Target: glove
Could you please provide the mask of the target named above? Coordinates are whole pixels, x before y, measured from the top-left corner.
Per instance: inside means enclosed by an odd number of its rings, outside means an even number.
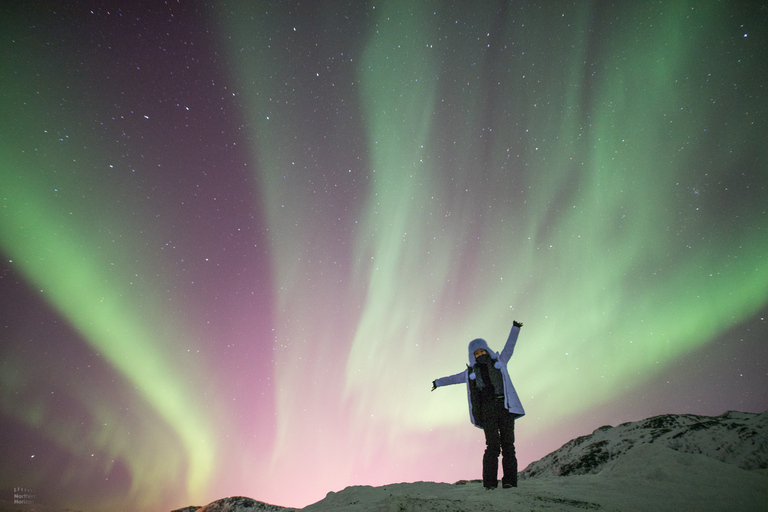
[[[432,384],[432,388],[431,391],[433,391],[437,388],[436,383],[437,382],[433,380]]]
[[[523,324],[522,322],[514,321],[513,322],[513,326],[520,328],[522,328]]]

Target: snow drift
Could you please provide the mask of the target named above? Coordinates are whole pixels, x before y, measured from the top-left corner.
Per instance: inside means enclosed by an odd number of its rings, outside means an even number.
[[[310,512],[392,511],[473,512],[483,510],[579,511],[588,510],[619,511],[768,511],[768,412],[759,414],[730,411],[718,417],[690,415],[663,415],[636,422],[598,428],[592,434],[575,439],[527,467],[521,474],[518,488],[486,491],[479,480],[464,481],[453,484],[428,482],[401,483],[378,487],[353,486],[338,492],[331,492],[322,500],[300,510]],[[187,507],[173,512],[274,512],[296,510],[258,502],[248,497],[223,498],[204,507]]]

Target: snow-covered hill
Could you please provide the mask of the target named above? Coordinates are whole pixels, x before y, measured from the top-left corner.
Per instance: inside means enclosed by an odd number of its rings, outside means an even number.
[[[574,439],[541,459],[530,464],[520,475],[521,479],[549,476],[568,476],[598,473],[610,463],[641,445],[652,444],[669,448],[682,453],[699,454],[748,470],[768,468],[768,412],[759,414],[730,411],[720,416],[712,417],[686,414],[680,415],[662,415],[635,422],[625,423],[615,427],[600,427],[591,434]]]
[[[292,512],[297,509],[273,505],[262,502],[247,497],[238,496],[220,499],[202,507],[191,506],[175,510],[171,512]]]
[[[486,491],[479,481],[464,481],[453,484],[429,482],[401,483],[377,487],[355,486],[329,493],[324,499],[300,510],[308,512],[377,512],[381,511],[446,512],[474,512],[480,510],[509,511],[579,511],[588,510],[634,512],[649,511],[716,511],[765,512],[768,508],[768,412],[760,414],[729,412],[717,417],[686,415],[665,415],[612,427],[601,427],[589,435],[572,440],[556,451],[529,465],[521,474],[518,488]],[[294,510],[258,502],[249,498],[236,497],[219,500],[202,508],[191,507],[179,510],[185,512],[277,512]]]

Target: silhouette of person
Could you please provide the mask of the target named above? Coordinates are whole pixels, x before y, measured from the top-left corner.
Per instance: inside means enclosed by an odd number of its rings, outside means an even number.
[[[439,378],[433,381],[432,391],[439,387],[466,382],[471,423],[484,431],[486,447],[483,457],[483,484],[486,490],[496,489],[498,485],[498,458],[501,453],[503,474],[502,483],[503,488],[517,487],[517,462],[514,444],[514,421],[525,414],[524,410],[510,378],[507,368],[507,364],[513,353],[522,323],[513,320],[513,325],[503,350],[498,354],[492,351],[484,339],[478,338],[471,341],[468,346],[469,364],[466,370],[450,376]]]

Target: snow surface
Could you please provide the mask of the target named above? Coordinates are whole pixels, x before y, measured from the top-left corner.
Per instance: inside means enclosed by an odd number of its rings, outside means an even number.
[[[539,460],[530,464],[520,475],[521,479],[543,476],[565,476],[597,473],[603,470],[609,462],[621,457],[640,446],[650,444],[665,446],[679,452],[704,455],[726,463],[733,464],[743,469],[755,469],[768,468],[768,412],[759,414],[730,411],[720,416],[714,417],[691,415],[662,415],[613,427],[600,427],[590,435],[577,438]]]
[[[245,497],[230,497],[219,500],[200,508],[194,507],[188,507],[184,509],[175,510],[172,512],[288,512],[296,509],[272,505]]]
[[[384,511],[465,512],[492,511],[711,511],[768,511],[768,412],[760,414],[730,412],[717,417],[686,415],[665,415],[612,427],[601,427],[589,435],[572,440],[556,451],[529,465],[521,474],[518,488],[486,491],[478,480],[453,484],[428,482],[400,483],[378,487],[353,486],[338,492],[329,492],[326,498],[300,510],[308,512]],[[228,498],[214,503],[196,512],[271,512],[296,510],[255,502],[246,508],[230,508],[238,498]],[[482,455],[478,454],[478,474]]]
[[[530,464],[520,475],[519,488],[486,491],[478,480],[453,484],[429,482],[401,483],[377,487],[355,486],[329,493],[325,498],[300,510],[308,512],[391,512],[570,511],[715,511],[768,512],[768,412],[760,414],[729,412],[717,417],[686,415],[665,415],[612,427],[601,427],[589,435],[572,440],[540,460]],[[184,507],[173,512],[288,512],[297,510],[264,503],[245,497],[222,498],[203,507]],[[48,512],[54,509],[37,505],[16,505],[0,502],[0,511]],[[479,474],[482,454],[478,452],[477,469]]]

